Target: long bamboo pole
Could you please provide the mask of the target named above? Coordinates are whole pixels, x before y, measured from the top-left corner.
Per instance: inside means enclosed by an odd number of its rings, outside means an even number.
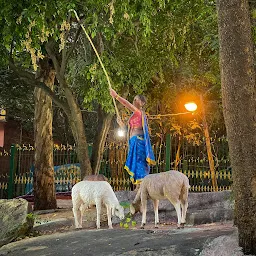
[[[109,88],[109,89],[113,89],[112,88],[111,84],[110,79],[106,70],[102,61],[101,60],[101,59],[90,37],[86,31],[83,25],[82,23],[81,25],[81,21],[77,14],[77,13],[74,9],[70,9],[69,12],[74,12],[75,15],[77,20],[82,28],[93,49],[98,59],[105,74],[108,82]],[[120,118],[120,116],[116,103],[115,99],[112,97],[115,108],[116,113],[118,118]]]

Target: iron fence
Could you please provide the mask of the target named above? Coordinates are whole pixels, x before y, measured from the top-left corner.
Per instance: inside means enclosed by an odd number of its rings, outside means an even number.
[[[168,135],[163,143],[153,145],[153,149],[156,157],[156,166],[151,167],[151,173],[156,173],[166,171],[175,168],[189,177],[191,187],[190,190],[196,192],[209,191],[213,191],[206,147],[204,141],[197,145],[183,138],[181,142],[179,138]],[[11,198],[26,194],[32,191],[33,186],[34,156],[34,148],[30,145],[13,145],[10,150],[4,150],[0,151],[0,198]],[[127,153],[127,144],[123,142],[116,143],[112,142],[106,144],[101,164],[100,173],[106,176],[115,191],[120,190],[133,190],[133,186],[130,181],[127,172],[123,169]],[[81,180],[80,173],[80,168],[76,154],[75,145],[54,145],[54,164],[55,182],[56,192],[62,192],[69,191],[74,184]],[[225,137],[219,138],[212,138],[211,142],[214,155],[216,173],[218,185],[218,190],[227,190],[231,189],[232,181],[232,172],[230,166],[227,141]],[[8,172],[4,172],[8,160],[9,165]],[[180,153],[177,155],[178,149]]]

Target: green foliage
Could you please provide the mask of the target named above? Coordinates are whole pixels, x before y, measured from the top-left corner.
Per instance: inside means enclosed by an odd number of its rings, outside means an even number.
[[[121,94],[125,91],[129,91],[128,100],[138,93],[145,93],[151,103],[147,111],[156,112],[152,106],[162,105],[161,113],[175,113],[175,105],[181,92],[195,86],[195,82],[185,86],[178,81],[200,81],[197,87],[208,87],[212,85],[217,85],[219,91],[218,45],[216,12],[214,4],[210,1],[198,0],[194,1],[182,0],[166,1],[168,0],[146,1],[142,0],[134,1],[126,0],[117,2],[113,1],[88,0],[85,5],[82,0],[70,1],[8,1],[1,0],[0,21],[1,45],[0,49],[2,58],[0,64],[6,66],[11,55],[14,62],[33,72],[37,67],[36,58],[43,58],[46,54],[45,45],[49,39],[53,39],[59,52],[56,56],[61,61],[63,49],[70,49],[79,27],[74,15],[68,10],[76,9],[87,31],[90,35],[99,53],[112,82],[112,86]],[[108,92],[108,83],[100,65],[83,31],[78,37],[76,46],[68,61],[65,76],[74,96],[82,103],[81,107],[92,111],[99,102],[105,111],[114,112],[113,104]],[[58,90],[58,97],[64,97],[62,90]],[[67,22],[70,14],[72,22]],[[64,37],[66,32],[69,32],[68,37]],[[161,129],[165,129],[164,122]]]
[[[125,207],[125,209],[130,207],[130,203],[128,202],[120,202],[120,204],[124,209]]]
[[[217,58],[209,60],[209,54],[217,57],[217,50],[216,46],[217,38],[211,35],[217,35],[217,26],[214,6],[207,6],[204,1],[199,1],[195,4],[188,1],[163,1],[151,2],[139,1],[135,2],[125,1],[121,3],[115,3],[105,10],[106,14],[102,10],[102,6],[97,6],[97,10],[92,17],[88,16],[85,21],[85,25],[89,32],[94,31],[95,38],[94,43],[97,45],[100,38],[104,51],[100,54],[104,64],[112,80],[112,86],[121,93],[126,88],[132,88],[132,94],[137,93],[151,93],[152,85],[152,77],[159,76],[161,81],[171,82],[166,74],[178,69],[183,68],[182,75],[186,75],[184,67],[190,69],[189,73],[193,75],[196,73],[202,77],[202,72],[209,64],[216,68]],[[112,103],[106,92],[108,91],[108,87],[106,79],[98,62],[88,44],[87,39],[83,40],[79,47],[75,57],[74,62],[78,61],[81,66],[78,77],[73,77],[77,85],[83,80],[84,103],[88,108],[94,99],[103,104],[105,111],[112,107]],[[208,67],[206,76],[214,78]],[[72,76],[74,70],[72,66],[68,75]],[[111,17],[111,7],[114,14]],[[210,44],[213,39],[214,43]]]
[[[123,222],[122,220],[120,223],[120,227],[123,228],[128,229],[132,227],[136,227],[136,223],[137,224],[135,220],[132,219],[133,217],[129,211],[128,215],[127,213]]]
[[[7,118],[16,118],[21,121],[23,127],[27,130],[31,130],[33,126],[34,105],[33,92],[34,88],[28,85],[18,78],[14,73],[9,70],[0,70],[0,91],[4,93],[0,97],[0,106],[7,110]]]
[[[124,220],[120,222],[120,227],[122,228],[129,229],[131,227],[135,227],[136,225],[136,221],[132,219],[133,217],[129,211],[125,216]],[[128,202],[120,202],[120,205],[126,209],[126,208],[130,208],[130,203]]]
[[[29,213],[28,215],[27,213],[27,218],[29,221],[33,221],[34,223],[34,221],[36,218],[36,217],[33,213]]]
[[[30,52],[32,63],[36,65],[35,58],[45,54],[43,45],[51,36],[57,43],[62,44],[62,31],[69,29],[67,24],[63,23],[67,18],[70,8],[78,10],[80,15],[87,14],[83,21],[91,37],[95,39],[96,47],[100,36],[104,51],[100,54],[112,80],[115,88],[120,89],[126,84],[132,86],[136,93],[145,91],[152,77],[160,72],[163,66],[176,67],[182,59],[184,64],[183,55],[188,62],[195,60],[193,64],[206,53],[217,50],[210,44],[211,34],[217,35],[213,6],[205,5],[205,1],[199,0],[194,3],[185,0],[181,1],[135,1],[126,0],[121,2],[97,1],[87,1],[85,6],[82,1],[57,1],[53,2],[45,1],[33,2],[19,1],[4,2],[1,12],[1,24],[9,24],[8,27],[3,25],[2,34],[6,51],[10,50],[13,40],[15,40],[15,52],[23,52],[26,45],[26,51]],[[109,108],[109,97],[105,97],[107,88],[106,79],[87,40],[82,38],[70,63],[68,75],[74,79],[75,66],[79,68],[75,74],[82,75],[82,80],[87,86],[78,86],[86,89],[85,100],[86,105],[96,97]],[[69,28],[75,33],[77,26]],[[81,61],[80,65],[75,64],[76,60]],[[20,58],[20,54],[15,56]]]

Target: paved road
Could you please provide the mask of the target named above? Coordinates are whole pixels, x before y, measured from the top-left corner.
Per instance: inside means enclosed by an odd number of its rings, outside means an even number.
[[[106,229],[98,230],[77,230],[64,233],[58,233],[22,240],[18,242],[8,244],[0,249],[0,255],[17,256],[69,256],[73,255],[80,256],[84,255],[88,256],[95,255],[99,256],[134,255],[156,255],[160,256],[165,255],[186,256],[199,255],[205,246],[210,243],[213,239],[223,235],[231,235],[236,229],[231,225],[212,226],[200,227],[196,228],[192,227],[187,227],[181,231],[174,228],[167,230],[153,229],[155,230],[142,230],[138,229],[134,230],[117,229],[111,230]]]

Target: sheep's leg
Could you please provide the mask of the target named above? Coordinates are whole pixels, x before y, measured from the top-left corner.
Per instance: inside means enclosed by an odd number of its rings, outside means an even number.
[[[153,200],[153,203],[155,215],[155,228],[158,228],[159,220],[158,212],[159,200]]]
[[[81,212],[79,208],[74,208],[73,206],[73,211],[75,222],[75,228],[82,228],[82,221],[81,223],[82,216]]]
[[[186,224],[186,216],[188,205],[188,201],[186,200],[182,200],[181,203],[182,214],[181,217],[181,227],[185,228],[184,227],[185,222]]]
[[[113,229],[112,225],[111,214],[111,207],[108,205],[106,205],[107,211],[108,223],[109,229]]]
[[[83,202],[80,197],[79,193],[73,192],[72,190],[72,202],[73,208],[72,208],[74,216],[75,224],[75,228],[82,228],[82,214],[81,209],[80,209]]]
[[[180,228],[181,220],[181,204],[179,200],[174,203],[173,204],[176,211],[178,220],[178,225],[177,223],[178,228]]]
[[[76,199],[72,200],[73,204],[73,208],[72,208],[74,216],[75,224],[75,228],[82,228],[82,215],[81,206],[80,202],[77,202],[80,200],[74,200]]]
[[[101,207],[101,202],[100,201],[96,201],[96,208],[97,218],[96,223],[97,229],[100,229],[100,221]]]
[[[183,185],[183,187],[181,193],[182,193],[181,200],[181,208],[182,212],[181,219],[181,227],[184,228],[184,224],[186,223],[186,216],[188,205],[188,187],[185,186],[187,185]]]
[[[80,214],[79,213],[80,217],[79,221],[81,225],[82,228],[83,215],[85,211],[84,206],[82,203],[79,209],[80,211],[79,210]]]
[[[144,229],[144,227],[146,223],[146,219],[147,205],[147,200],[144,196],[144,199],[142,196],[141,200],[142,208],[142,218],[141,229]]]

